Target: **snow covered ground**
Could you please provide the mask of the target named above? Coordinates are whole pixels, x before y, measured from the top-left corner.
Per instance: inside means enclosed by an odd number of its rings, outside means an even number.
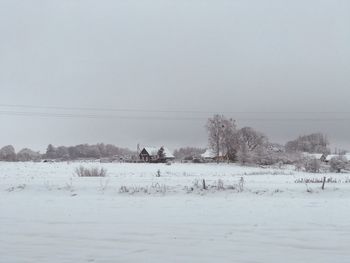
[[[290,169],[248,168],[225,164],[174,164],[170,166],[162,164],[113,164],[84,163],[84,167],[101,166],[108,170],[108,178],[82,178],[74,175],[74,171],[81,163],[0,163],[0,262],[8,263],[29,262],[102,262],[266,262],[350,262],[350,176],[346,174],[307,174]],[[294,183],[300,178],[317,178],[321,180],[324,175],[338,182],[326,183],[325,190],[321,190],[321,183]],[[202,179],[206,180],[207,190],[202,189]]]

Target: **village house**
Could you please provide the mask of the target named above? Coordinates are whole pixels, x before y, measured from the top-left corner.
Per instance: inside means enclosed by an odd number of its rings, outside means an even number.
[[[170,161],[175,159],[174,155],[172,154],[170,150],[165,147],[162,146],[162,147],[144,147],[139,154],[139,157],[141,161],[146,162],[165,162]],[[159,155],[159,152],[161,148],[163,148],[163,155],[165,155],[161,158]]]
[[[220,152],[219,156],[210,149],[206,149],[206,150],[202,155],[201,153],[201,158],[205,161],[212,161],[216,160],[215,161],[219,160],[222,161],[226,159],[226,156],[224,155]]]
[[[302,157],[313,159],[320,160],[318,161],[324,162],[326,161],[326,157],[328,157],[324,154],[320,153],[309,153],[305,152],[301,154],[304,156]]]
[[[330,154],[325,158],[325,162],[328,163],[332,160],[330,159],[337,157],[341,155],[335,154]],[[350,160],[350,155],[348,152],[347,154],[343,155],[347,161],[348,163]]]

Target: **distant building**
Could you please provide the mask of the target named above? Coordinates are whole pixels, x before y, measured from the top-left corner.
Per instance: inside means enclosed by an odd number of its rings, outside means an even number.
[[[339,156],[335,154],[331,154],[327,155],[327,156],[325,160],[325,162],[329,162],[332,158]]]
[[[201,158],[205,159],[206,160],[213,160],[215,158],[216,154],[214,154],[212,150],[208,149],[206,149],[206,150],[202,155],[201,153]]]
[[[175,159],[174,155],[172,154],[170,150],[165,147],[144,147],[141,151],[139,155],[140,160],[146,162],[170,161]],[[161,148],[163,148],[164,151],[163,152],[164,156],[163,156],[162,160],[160,160],[160,156],[158,154]]]
[[[327,163],[331,161],[331,159],[337,157],[341,155],[335,154],[330,154],[325,158],[325,162],[327,162]],[[348,163],[350,160],[350,154],[347,153],[347,154],[341,156],[344,156]]]
[[[285,146],[275,143],[269,143],[267,146],[267,150],[270,152],[280,153],[285,151]]]
[[[350,154],[348,153],[347,153],[344,155],[348,162],[350,162]]]
[[[309,153],[305,152],[301,154],[304,156],[302,157],[314,159],[324,162],[326,161],[326,155],[321,153]]]
[[[202,155],[201,153],[201,158],[207,161],[216,160],[224,160],[226,156],[224,155],[223,155],[220,151],[219,156],[210,149],[206,149],[206,150]]]

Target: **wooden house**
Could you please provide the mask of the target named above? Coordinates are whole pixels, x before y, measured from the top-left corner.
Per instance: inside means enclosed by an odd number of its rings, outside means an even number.
[[[144,162],[165,162],[176,159],[175,158],[174,155],[165,147],[162,146],[162,147],[144,147],[141,151],[139,155],[140,160]],[[159,152],[161,148],[163,148],[163,156],[161,157],[159,156]]]

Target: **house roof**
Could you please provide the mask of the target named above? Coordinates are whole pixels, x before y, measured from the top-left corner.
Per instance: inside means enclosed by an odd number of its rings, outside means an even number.
[[[305,157],[314,158],[320,160],[323,156],[323,154],[321,153],[310,153],[304,152],[303,155]]]
[[[144,148],[148,153],[148,154],[152,156],[156,156],[157,155],[159,150],[162,147],[144,147]],[[169,149],[163,146],[165,158],[175,158],[174,156]]]
[[[206,151],[202,154],[201,155],[202,158],[213,158],[217,157],[217,154],[215,153],[210,149],[206,149]],[[220,152],[219,155],[222,156],[223,156],[222,152]]]
[[[326,161],[329,161],[333,158],[338,156],[340,155],[333,154],[329,154],[328,156],[327,154]]]
[[[206,149],[206,151],[202,154],[201,155],[202,158],[214,158],[215,156],[215,155],[210,149]]]
[[[340,155],[335,154],[331,154],[326,157],[326,161],[330,161],[332,158],[340,156]],[[350,154],[346,154],[344,155],[343,155],[347,161],[350,161]]]
[[[155,147],[144,147],[144,151],[145,149],[149,155],[154,156],[158,154],[158,152],[159,148]]]

